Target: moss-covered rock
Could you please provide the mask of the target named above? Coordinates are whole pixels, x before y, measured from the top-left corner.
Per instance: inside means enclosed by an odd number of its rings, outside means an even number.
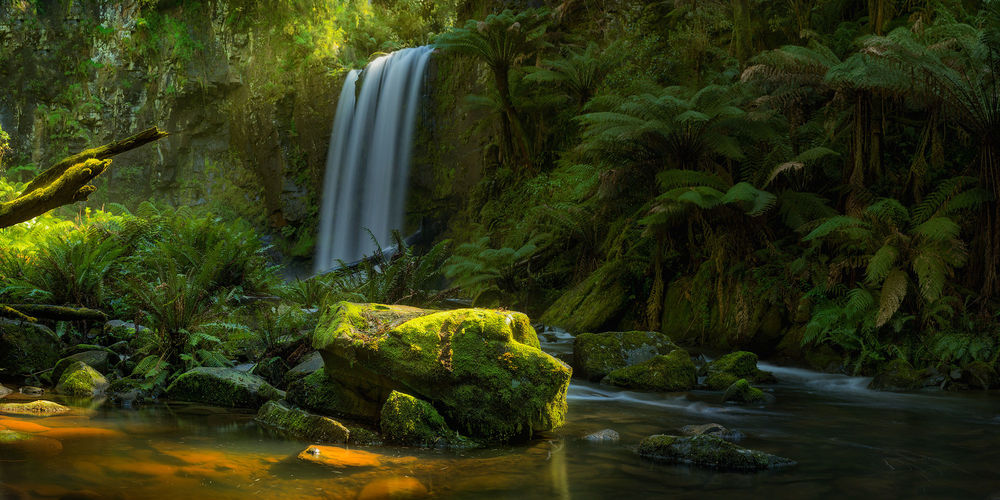
[[[680,349],[676,349],[667,355],[659,355],[641,363],[612,371],[602,382],[609,384],[634,389],[660,391],[684,391],[691,390],[696,382],[696,368],[687,351]]]
[[[547,325],[555,326],[574,333],[599,331],[612,323],[615,318],[619,316],[627,304],[629,297],[628,291],[625,287],[625,281],[621,279],[623,272],[620,265],[613,262],[604,265],[579,284],[566,292],[549,307],[541,316],[541,322]]]
[[[719,470],[749,472],[769,469],[777,467],[795,465],[794,461],[781,457],[754,450],[746,449],[712,435],[701,435],[689,437],[683,437],[667,435],[654,435],[641,440],[638,449],[639,456],[652,460],[669,463],[681,463]]]
[[[665,355],[679,348],[667,336],[659,332],[639,331],[622,332],[583,333],[576,336],[574,340],[574,375],[593,381],[599,381],[613,371],[650,360],[658,355]]]
[[[228,368],[214,367],[199,367],[184,373],[167,388],[166,394],[170,399],[197,402],[226,407],[258,408],[268,400],[284,398],[284,393],[276,389],[261,378],[254,375]]]
[[[60,341],[53,331],[42,325],[12,320],[0,319],[0,375],[9,376],[34,374],[52,367],[59,359]]]
[[[770,401],[765,393],[759,389],[754,387],[745,379],[741,378],[728,387],[723,394],[723,402],[729,402],[741,404],[748,403],[762,403]]]
[[[300,439],[320,442],[345,443],[349,441],[350,432],[346,426],[339,422],[328,417],[312,414],[301,409],[293,407],[281,401],[269,401],[259,410],[256,421],[286,432]]]
[[[723,356],[709,363],[707,367],[707,375],[703,385],[712,390],[725,390],[743,377],[754,383],[771,383],[775,381],[771,373],[759,370],[757,366],[758,359],[756,354],[746,351],[737,351]]]
[[[382,407],[380,424],[382,432],[386,439],[391,442],[412,446],[447,448],[452,447],[470,447],[474,444],[449,428],[443,417],[438,413],[430,403],[400,392],[393,391]]]
[[[882,391],[911,391],[920,388],[922,384],[922,377],[919,371],[913,368],[911,364],[907,361],[902,359],[895,359],[882,366],[869,385],[870,389]]]
[[[70,408],[51,401],[43,400],[37,400],[29,403],[8,403],[0,404],[0,413],[24,415],[51,415],[63,413],[70,411]]]
[[[333,378],[323,370],[318,370],[293,382],[288,386],[287,399],[292,403],[321,414],[356,419],[373,423],[378,420],[381,404],[377,395],[379,391],[378,386],[359,380],[350,387]]]
[[[267,359],[256,364],[251,371],[255,374],[274,386],[281,386],[284,381],[284,374],[288,371],[289,367],[282,358],[276,356]]]
[[[64,395],[80,397],[92,397],[104,394],[109,385],[107,379],[101,374],[93,368],[81,361],[73,361],[62,373],[58,383],[55,388],[57,392]]]
[[[990,364],[983,361],[974,361],[964,366],[962,380],[971,387],[986,390],[1000,385],[1000,378],[994,368]]]
[[[58,361],[52,371],[52,380],[59,381],[63,373],[69,366],[78,361],[82,362],[101,373],[106,373],[109,363],[109,356],[108,352],[101,350],[88,350],[67,356]]]
[[[323,369],[324,363],[321,355],[318,351],[314,351],[307,355],[295,366],[286,372],[283,376],[283,380],[286,386],[301,378]]]
[[[568,366],[538,349],[537,335],[520,313],[479,309],[436,311],[406,307],[341,302],[327,307],[313,337],[313,345],[324,357],[326,372],[339,383],[382,403],[396,390],[431,401],[453,428],[467,435],[498,442],[527,437],[535,432],[553,429],[563,423],[566,410],[566,393],[572,371]]]

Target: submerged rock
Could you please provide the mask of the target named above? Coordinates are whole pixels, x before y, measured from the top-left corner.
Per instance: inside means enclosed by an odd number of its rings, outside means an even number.
[[[284,394],[259,377],[229,368],[215,367],[199,367],[184,373],[168,387],[166,393],[169,398],[182,401],[200,402],[218,406],[252,408],[259,408],[268,400],[284,398]]]
[[[604,429],[589,434],[583,437],[584,440],[596,443],[617,443],[620,439],[620,434],[612,429]]]
[[[754,387],[745,379],[741,378],[728,387],[725,391],[722,398],[723,402],[741,403],[763,403],[769,401],[768,395],[759,389]]]
[[[50,415],[62,413],[70,411],[70,408],[50,401],[42,400],[38,400],[28,403],[8,403],[0,404],[0,413],[16,414],[23,415]]]
[[[58,361],[60,341],[54,332],[45,326],[33,323],[9,320],[0,318],[0,375],[30,375],[49,369]]]
[[[358,495],[357,500],[413,499],[422,498],[429,496],[429,491],[422,483],[413,477],[405,476],[399,476],[397,477],[383,478],[377,479],[367,484]]]
[[[410,464],[417,461],[416,457],[396,457],[378,454],[361,450],[351,450],[334,446],[311,445],[298,455],[299,460],[335,468],[355,468],[378,467],[385,465],[395,465]]]
[[[720,470],[749,472],[764,470],[777,467],[795,465],[794,461],[774,455],[744,448],[712,435],[700,435],[689,437],[683,437],[667,435],[654,435],[641,440],[638,449],[639,456],[652,460],[669,463],[681,463]]]
[[[712,423],[707,424],[693,425],[687,425],[680,428],[681,435],[690,436],[707,435],[714,436],[732,442],[737,442],[741,440],[745,437],[742,432],[728,429],[720,424]]]
[[[382,408],[380,425],[383,434],[387,441],[399,444],[414,446],[447,448],[452,447],[470,447],[476,445],[449,428],[444,419],[434,408],[430,403],[400,392],[393,391]]]
[[[349,441],[350,432],[348,428],[341,423],[328,417],[312,414],[298,408],[292,407],[280,401],[268,401],[261,408],[256,418],[257,421],[286,432],[298,438],[313,441],[337,443],[345,443]]]
[[[686,391],[692,389],[696,382],[696,368],[688,353],[682,349],[676,349],[667,355],[659,355],[641,363],[612,371],[602,382],[622,387],[642,390],[665,391]]]
[[[868,386],[870,389],[882,391],[912,391],[920,388],[922,384],[922,378],[920,372],[912,367],[906,360],[900,359],[895,359],[883,365]]]
[[[500,442],[529,436],[535,432],[554,429],[563,423],[567,406],[566,393],[572,371],[568,366],[540,350],[537,336],[525,315],[518,313],[479,309],[436,311],[410,307],[339,302],[327,308],[313,337],[313,346],[323,354],[326,372],[336,381],[371,401],[384,402],[395,389],[431,401],[452,428],[471,436]]]
[[[58,440],[47,437],[38,436],[27,432],[8,430],[0,430],[0,457],[10,460],[19,460],[57,455],[63,450],[63,446]]]
[[[593,381],[599,381],[613,371],[650,360],[658,355],[666,355],[679,348],[667,336],[659,332],[643,331],[630,331],[626,332],[582,333],[574,339],[574,368],[576,376]]]
[[[360,380],[351,388],[329,376],[324,370],[318,370],[291,383],[288,388],[287,397],[289,402],[322,414],[354,419],[372,423],[378,421],[381,401],[378,401],[377,396],[366,396],[377,391],[379,386]]]
[[[92,397],[102,395],[109,386],[107,379],[92,367],[81,361],[73,361],[62,373],[58,383],[55,388],[56,392],[69,396],[86,397]]]
[[[740,379],[744,378],[755,383],[773,383],[775,379],[771,373],[759,370],[757,366],[758,358],[756,354],[746,351],[737,351],[723,356],[709,363],[707,367],[707,376],[704,382],[705,386],[713,390],[724,390]]]

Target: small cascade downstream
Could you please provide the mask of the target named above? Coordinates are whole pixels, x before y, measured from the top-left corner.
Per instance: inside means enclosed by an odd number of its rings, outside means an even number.
[[[382,244],[388,243],[393,230],[402,229],[405,203],[416,118],[425,73],[432,46],[404,49],[375,59],[362,71],[353,70],[348,74],[341,92],[330,142],[320,215],[320,223],[313,271],[320,273],[336,267],[338,261],[351,262],[374,252],[375,246],[368,232]]]

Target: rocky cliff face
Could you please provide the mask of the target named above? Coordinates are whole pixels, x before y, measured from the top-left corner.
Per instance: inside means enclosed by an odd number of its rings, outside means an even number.
[[[335,62],[314,56],[295,41],[295,31],[280,23],[268,25],[228,2],[159,2],[155,8],[138,1],[89,0],[69,2],[5,2],[0,8],[0,124],[11,134],[16,158],[7,165],[33,164],[40,168],[68,153],[157,124],[173,134],[166,140],[115,159],[115,167],[101,182],[98,200],[130,203],[154,197],[177,204],[199,204],[217,198],[237,214],[277,227],[302,228],[303,237],[312,232],[340,76]]]

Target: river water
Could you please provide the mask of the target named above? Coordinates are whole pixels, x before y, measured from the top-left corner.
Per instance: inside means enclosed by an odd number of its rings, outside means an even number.
[[[295,457],[310,443],[287,439],[253,423],[253,413],[178,403],[157,403],[129,410],[105,404],[76,408],[68,415],[32,418],[0,415],[0,426],[36,433],[35,447],[0,458],[0,498],[249,498],[384,498],[388,493],[406,491],[438,498],[584,499],[595,498],[1000,498],[1000,405],[996,392],[891,394],[866,390],[868,380],[761,364],[762,369],[773,371],[780,382],[769,388],[777,399],[768,405],[745,407],[722,404],[719,392],[657,394],[625,391],[574,380],[569,392],[569,411],[567,425],[531,443],[487,450],[447,451],[386,447],[362,448],[379,455],[380,465],[334,468],[304,462]],[[727,473],[646,462],[633,452],[640,438],[657,433],[674,433],[681,425],[718,423],[747,435],[740,444],[797,460],[795,467],[755,474]],[[566,352],[572,339],[557,332],[547,332],[545,348],[552,353]],[[609,427],[622,436],[617,443],[587,441],[581,437]]]

